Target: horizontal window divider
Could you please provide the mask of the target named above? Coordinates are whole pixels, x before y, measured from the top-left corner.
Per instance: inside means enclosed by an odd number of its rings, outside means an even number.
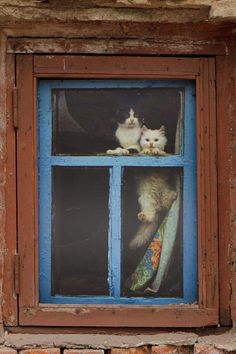
[[[155,157],[148,157],[138,156],[134,157],[128,156],[123,157],[97,156],[53,156],[49,157],[51,166],[69,166],[73,167],[80,166],[106,166],[110,167],[115,166],[137,166],[137,167],[141,166],[146,167],[144,166],[165,167],[183,167],[186,163],[186,162],[183,156],[177,156]]]
[[[193,305],[189,303],[189,299],[179,298],[174,298],[167,297],[159,298],[153,297],[147,298],[139,297],[141,298],[135,297],[109,297],[103,296],[99,297],[99,296],[94,297],[90,296],[66,296],[56,295],[51,297],[48,297],[47,302],[48,304],[52,303],[53,304],[76,305],[84,304],[93,305],[124,305],[134,304],[135,305],[168,305],[168,306],[178,304],[184,304]],[[46,306],[45,302],[42,306]]]

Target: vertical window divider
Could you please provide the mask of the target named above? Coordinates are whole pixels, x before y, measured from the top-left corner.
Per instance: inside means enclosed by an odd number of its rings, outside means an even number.
[[[183,217],[183,230],[184,246],[183,259],[184,293],[183,295],[187,302],[193,302],[197,297],[197,273],[194,269],[194,264],[197,264],[197,239],[192,236],[197,234],[197,196],[195,192],[197,183],[196,158],[196,137],[195,118],[196,110],[194,92],[192,85],[187,85],[185,91],[185,100],[184,111],[185,117],[184,122],[184,149],[183,153],[184,159],[184,166],[183,171],[184,175],[183,194],[183,208],[184,212]],[[188,203],[190,199],[192,202]]]
[[[121,263],[121,200],[121,189],[122,167],[117,165],[116,165],[110,168],[110,183],[109,206],[110,213],[109,220],[109,247],[108,260],[109,272],[108,270],[109,278],[109,282],[110,296],[115,297],[120,297],[120,285]]]

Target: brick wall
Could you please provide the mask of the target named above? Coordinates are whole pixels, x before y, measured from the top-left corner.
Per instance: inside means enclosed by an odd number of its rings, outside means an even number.
[[[117,354],[192,354],[217,354],[226,353],[227,351],[220,349],[218,349],[212,345],[197,343],[192,346],[181,346],[163,345],[146,347],[136,348],[113,348],[110,350],[103,351],[105,350],[81,349],[74,349],[52,348],[43,349],[37,348],[31,348],[24,350],[17,351],[17,350],[11,348],[5,347],[0,348],[0,354],[62,354]],[[236,353],[236,351],[229,351],[232,353]]]
[[[180,331],[165,332],[161,331],[155,334],[117,334],[112,333],[102,334],[92,333],[88,334],[82,333],[39,333],[36,329],[35,333],[8,333],[6,330],[0,341],[0,354],[163,354],[209,354],[236,353],[236,333],[235,329],[227,330],[212,328],[212,330],[203,329],[197,333]]]

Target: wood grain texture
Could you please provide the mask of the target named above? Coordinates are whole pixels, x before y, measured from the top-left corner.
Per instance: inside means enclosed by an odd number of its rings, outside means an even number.
[[[200,309],[196,306],[192,305],[173,306],[163,307],[157,306],[153,307],[131,306],[116,306],[112,305],[100,306],[84,306],[80,305],[74,306],[64,306],[58,305],[46,306],[42,306],[34,308],[24,307],[20,314],[20,324],[36,326],[34,325],[65,326],[72,326],[83,327],[87,326],[100,327],[176,327],[197,327],[215,325],[218,319],[217,311],[210,309]]]
[[[6,72],[6,37],[0,32],[0,78],[1,76],[0,85],[0,93],[1,91],[0,100],[0,251],[0,296],[3,290],[4,266],[4,258],[7,252],[5,239],[6,231],[6,115],[7,111],[6,106],[7,101],[6,98],[7,87]],[[2,330],[2,323],[3,319],[2,308],[2,304],[1,302],[0,311],[0,330]]]
[[[218,176],[218,193],[219,211],[218,215],[219,221],[219,259],[220,265],[219,269],[220,313],[221,325],[230,325],[230,302],[231,290],[230,269],[229,265],[231,244],[230,239],[231,234],[230,229],[230,190],[229,186],[230,174],[230,161],[231,163],[229,140],[230,136],[229,125],[230,89],[230,57],[218,58],[216,59],[217,85],[217,154]]]
[[[232,40],[231,42],[230,59],[229,68],[230,92],[229,90],[230,97],[229,106],[227,107],[227,111],[229,119],[229,130],[230,162],[230,177],[229,181],[230,193],[230,253],[231,275],[231,316],[234,327],[236,323],[236,160],[235,156],[236,150],[236,122],[235,118],[236,114],[236,53],[235,40]]]
[[[11,21],[15,21],[20,20],[25,22],[30,21],[41,21],[43,22],[48,21],[63,22],[74,21],[72,22],[92,20],[93,21],[99,21],[103,20],[110,21],[130,21],[145,22],[174,23],[185,23],[190,22],[195,23],[203,21],[208,19],[209,9],[208,7],[188,8],[179,6],[175,8],[166,7],[166,8],[161,7],[157,8],[148,8],[110,7],[93,7],[76,9],[74,6],[68,7],[57,5],[59,6],[39,6],[35,7],[29,6],[0,5],[0,15],[1,25],[9,23]]]
[[[153,39],[166,41],[173,40],[181,40],[189,42],[193,40],[200,41],[207,41],[211,43],[214,41],[223,41],[232,36],[235,30],[235,21],[225,23],[223,22],[217,23],[215,22],[211,23],[207,22],[197,23],[176,23],[174,24],[154,22],[138,22],[133,19],[128,22],[120,21],[108,21],[104,20],[96,21],[79,21],[75,22],[71,21],[66,22],[40,21],[24,21],[15,19],[15,21],[4,24],[0,24],[0,29],[2,25],[5,33],[9,37],[50,38],[56,39],[57,38],[97,39],[138,39],[142,40],[149,39]]]
[[[4,271],[3,296],[4,300],[3,311],[3,315],[4,325],[18,325],[18,320],[17,297],[15,293],[13,268],[14,256],[17,251],[17,219],[16,196],[16,139],[15,130],[13,126],[13,107],[12,94],[15,83],[15,55],[7,55],[7,115],[7,139],[6,146],[7,150],[6,173],[6,231],[5,238],[6,250],[4,264]]]
[[[227,47],[224,41],[208,41],[186,40],[178,39],[174,40],[154,39],[121,39],[117,40],[113,39],[85,39],[41,38],[9,38],[7,51],[10,53],[46,53],[46,54],[50,53],[54,54],[58,53],[79,54],[124,54],[128,55],[132,54],[141,55],[145,54],[152,55],[191,55],[225,55],[227,52]]]
[[[19,128],[17,132],[17,158],[18,166],[17,170],[18,188],[18,223],[19,253],[21,258],[20,265],[21,274],[20,275],[20,307],[26,304],[30,306],[35,306],[37,299],[37,279],[35,276],[35,265],[37,261],[36,234],[36,224],[37,220],[36,215],[35,182],[37,170],[36,157],[35,127],[34,110],[34,86],[32,73],[33,65],[33,57],[30,55],[26,57],[20,56],[17,57],[17,73],[16,77],[18,89],[18,102]]]
[[[216,132],[215,95],[215,87],[214,60],[209,59],[207,60],[201,59],[201,75],[198,81],[197,90],[198,94],[197,103],[197,137],[198,144],[197,149],[198,171],[198,214],[199,236],[198,252],[199,272],[199,305],[202,307],[209,307],[218,308],[218,272],[217,223],[217,195],[216,190],[217,186],[216,155],[216,147],[215,136]]]
[[[73,74],[78,76],[76,77],[90,77],[97,78],[106,76],[107,77],[122,77],[124,76],[128,78],[137,77],[145,78],[146,77],[154,77],[154,76],[170,78],[171,77],[180,78],[184,77],[193,78],[199,74],[199,60],[193,58],[189,59],[183,58],[165,58],[165,59],[154,57],[143,59],[140,57],[113,57],[112,60],[106,56],[55,56],[47,56],[35,55],[34,62],[34,73],[38,76],[66,75]]]

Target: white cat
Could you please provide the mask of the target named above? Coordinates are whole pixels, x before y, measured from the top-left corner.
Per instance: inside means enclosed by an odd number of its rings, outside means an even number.
[[[139,142],[141,134],[141,129],[140,124],[138,118],[134,116],[134,111],[131,107],[129,114],[129,117],[125,119],[126,120],[122,123],[118,123],[118,127],[116,131],[115,135],[118,140],[121,147],[119,147],[113,150],[107,150],[106,152],[107,154],[116,155],[122,155],[129,154],[131,149],[137,152],[140,152],[140,147]]]
[[[140,143],[141,149],[141,154],[146,155],[158,155],[163,156],[167,155],[165,151],[164,150],[165,147],[167,142],[167,138],[165,134],[165,128],[163,125],[158,129],[155,130],[149,129],[144,125],[142,128],[142,133]]]
[[[177,192],[172,189],[169,182],[168,172],[164,171],[159,171],[143,177],[139,178],[137,184],[138,201],[140,206],[140,211],[137,216],[142,223],[139,228],[136,234],[130,244],[130,248],[138,248],[147,243],[151,238],[157,230],[158,225],[159,221],[159,213],[164,210],[168,210],[171,206],[173,202],[177,197]]]

